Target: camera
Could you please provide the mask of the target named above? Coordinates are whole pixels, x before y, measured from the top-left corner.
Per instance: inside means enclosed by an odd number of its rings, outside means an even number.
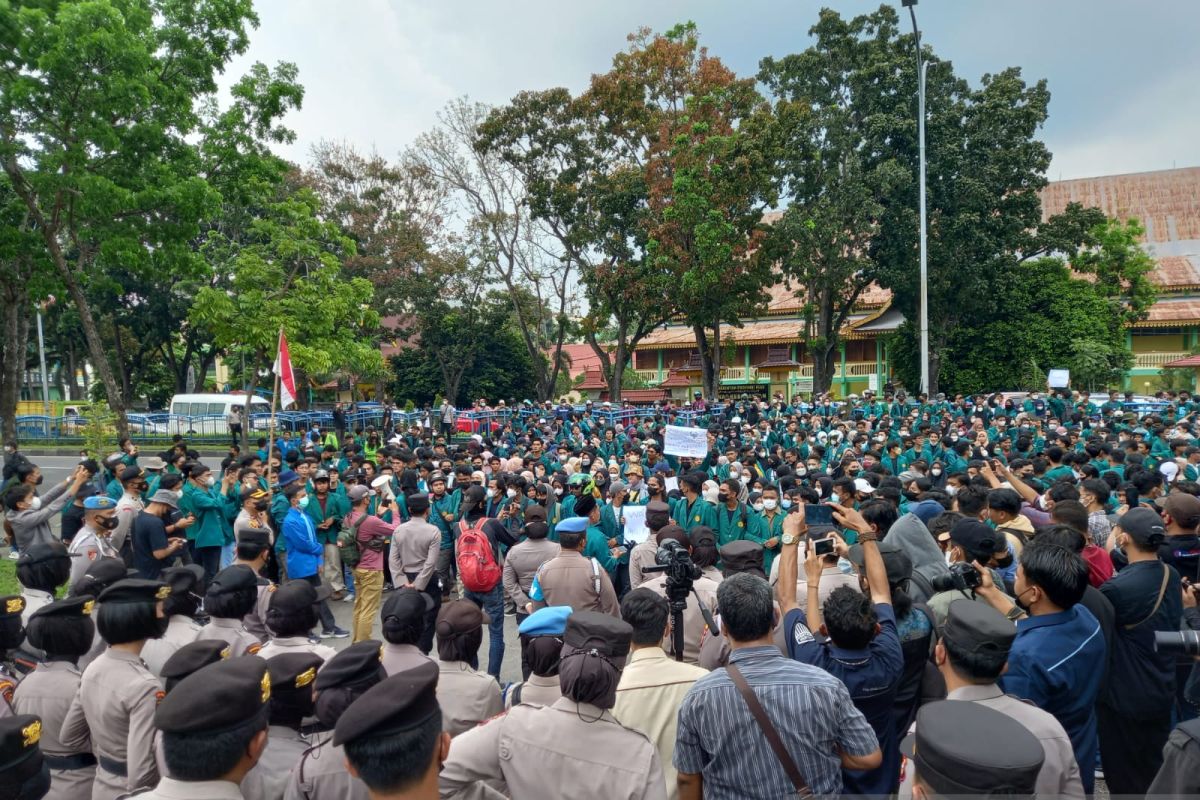
[[[1174,652],[1189,656],[1200,656],[1200,631],[1190,630],[1179,631],[1155,632],[1155,652]]]
[[[664,572],[667,577],[667,586],[668,598],[674,600],[676,595],[685,600],[691,590],[693,582],[701,576],[701,570],[692,560],[686,548],[676,540],[668,539],[657,549],[655,557],[656,566],[645,568],[643,572]]]
[[[958,591],[965,592],[973,590],[980,586],[982,577],[975,566],[966,562],[956,562],[949,565],[949,574],[934,577],[930,582],[935,592],[952,591]]]

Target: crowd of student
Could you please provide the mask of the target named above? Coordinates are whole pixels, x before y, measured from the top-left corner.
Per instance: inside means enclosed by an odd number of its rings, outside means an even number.
[[[763,401],[630,412],[603,405],[513,415],[457,442],[433,426],[310,432],[244,454],[233,446],[216,475],[186,442],[146,459],[131,441],[99,463],[86,459],[65,483],[43,490],[38,468],[9,443],[3,500],[24,594],[9,636],[12,710],[39,715],[53,792],[78,790],[84,769],[96,800],[154,786],[165,796],[201,796],[168,781],[224,780],[245,796],[441,796],[772,797],[807,789],[820,796],[978,794],[1006,785],[1014,793],[1090,795],[1100,773],[1112,793],[1195,792],[1200,681],[1190,655],[1156,648],[1155,635],[1200,630],[1194,581],[1200,581],[1200,437],[1189,395],[1173,396],[1152,414],[1133,412],[1114,392],[1104,404],[1059,392],[1047,397],[853,398],[848,403]],[[173,763],[187,752],[161,720],[174,659],[253,660],[266,664],[238,669],[246,684],[267,674],[277,691],[247,722],[236,770],[192,772]],[[339,715],[358,704],[321,690],[351,660],[357,692],[383,678],[394,706],[368,711],[372,762],[339,751]],[[677,624],[671,621],[672,580],[655,569],[672,547],[696,567]],[[678,423],[707,429],[708,453],[692,459],[663,452],[665,426]],[[500,685],[505,647],[520,647],[522,681]],[[329,602],[354,602],[352,632],[337,627]],[[103,621],[125,607],[141,609],[129,631]],[[645,530],[627,535],[625,509],[644,505]],[[352,636],[355,643],[338,654],[321,640]],[[505,615],[516,615],[519,637],[505,642]],[[486,670],[479,671],[484,627],[489,641]],[[389,762],[401,746],[422,756]],[[40,630],[73,625],[74,638]],[[215,659],[202,642],[224,642]]]

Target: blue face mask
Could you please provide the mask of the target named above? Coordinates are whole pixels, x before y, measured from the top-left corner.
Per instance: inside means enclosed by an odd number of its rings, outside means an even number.
[[[308,506],[309,502],[309,497],[306,495],[298,500],[298,508],[302,510]]]
[[[792,500],[784,498],[780,504],[783,509],[790,509],[792,506]]]

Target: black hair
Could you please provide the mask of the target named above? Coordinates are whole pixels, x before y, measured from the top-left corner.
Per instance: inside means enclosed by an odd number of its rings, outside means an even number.
[[[36,615],[31,618],[26,628],[26,634],[30,643],[36,648],[45,651],[47,661],[63,660],[74,663],[82,656],[89,652],[94,642],[95,624],[89,615]]]
[[[406,618],[385,615],[382,619],[382,635],[388,643],[400,645],[405,644],[414,645],[418,643],[426,628],[425,617],[424,613],[409,614]]]
[[[1088,585],[1089,571],[1087,564],[1079,553],[1057,544],[1042,544],[1036,539],[1023,549],[1020,558],[1020,565],[1026,581],[1041,588],[1053,604],[1063,609],[1068,609],[1079,603]]]
[[[1081,554],[1086,545],[1085,537],[1080,531],[1067,525],[1052,524],[1037,528],[1036,539],[1039,544],[1053,544],[1063,547]]]
[[[1089,479],[1081,482],[1081,488],[1093,494],[1099,504],[1104,505],[1108,503],[1112,489],[1105,479]]]
[[[887,533],[898,518],[898,508],[891,502],[883,499],[873,499],[864,503],[860,509],[861,514],[867,523],[877,526],[881,539]]]
[[[416,727],[396,734],[368,737],[346,742],[344,749],[346,757],[354,767],[364,784],[375,793],[388,794],[400,792],[419,782],[429,769],[442,732],[441,716],[433,713],[429,718]]]
[[[194,618],[198,614],[202,598],[193,591],[172,592],[163,602],[164,615],[168,617],[180,615]],[[204,589],[202,581],[195,589],[200,590]]]
[[[436,644],[439,660],[446,662],[461,661],[469,662],[477,654],[482,643],[483,630],[481,626],[465,633],[443,636],[439,631],[436,635]]]
[[[252,718],[233,727],[220,732],[202,731],[184,733],[162,732],[163,757],[171,776],[179,780],[193,782],[218,780],[230,773],[242,758],[254,737],[268,726],[268,716],[265,708]]]
[[[61,554],[34,564],[22,564],[18,562],[16,569],[17,578],[20,584],[27,589],[37,590],[53,594],[70,578],[71,560],[64,547]]]
[[[522,634],[520,638],[527,662],[532,672],[540,677],[550,677],[558,674],[563,642],[561,637],[548,635],[536,636],[530,636]],[[661,644],[661,637],[656,643]]]
[[[1055,503],[1051,512],[1051,518],[1053,522],[1068,526],[1082,533],[1086,533],[1088,529],[1088,513],[1085,507],[1076,500],[1064,500]]]
[[[580,544],[586,536],[586,531],[577,532],[571,531],[561,531],[559,534],[559,543],[562,548],[568,550],[573,550],[578,548]]]
[[[227,619],[242,619],[253,610],[258,599],[258,589],[256,585],[243,589],[209,594],[205,596],[204,603],[205,611],[213,617]]]
[[[661,644],[670,612],[669,601],[647,588],[638,588],[627,593],[620,603],[621,618],[633,627],[632,644],[640,646],[651,646]]]
[[[774,607],[771,588],[764,579],[748,573],[739,573],[730,576],[719,584],[717,592],[718,605],[721,611],[722,624],[731,639],[741,642],[753,641],[767,637],[774,624]]]
[[[944,637],[941,640],[946,650],[949,662],[956,672],[978,684],[987,684],[995,682],[1003,672],[1008,660],[1008,650],[985,649],[981,648],[971,652],[956,645],[951,639]]]
[[[96,626],[102,638],[110,645],[122,644],[160,637],[165,630],[168,621],[165,615],[160,619],[157,615],[157,605],[155,601],[149,600],[138,602],[118,602],[98,603]]]
[[[823,608],[823,617],[831,640],[839,647],[850,649],[862,649],[867,647],[875,635],[875,626],[879,621],[869,596],[848,586],[841,586],[834,590],[825,601]]]
[[[18,483],[10,487],[6,492],[3,500],[5,507],[8,511],[16,511],[18,503],[25,501],[35,490],[32,485],[22,483]]]
[[[277,638],[306,635],[316,626],[318,619],[316,608],[310,604],[305,606],[286,612],[277,607],[269,607],[264,622],[272,634]]]
[[[246,561],[253,561],[269,549],[269,544],[263,543],[238,541],[236,545],[236,558]]]
[[[959,511],[967,517],[977,517],[987,507],[988,491],[976,485],[968,485],[964,488],[959,490],[955,497]]]
[[[1021,507],[1021,499],[1017,492],[1011,489],[1005,488],[997,488],[988,492],[987,497],[987,503],[989,508],[1012,515],[1019,514]]]

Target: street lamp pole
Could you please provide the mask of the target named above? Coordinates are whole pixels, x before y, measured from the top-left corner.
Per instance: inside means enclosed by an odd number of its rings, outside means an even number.
[[[918,0],[902,0],[902,5],[909,9],[916,41],[916,52],[918,71],[918,99],[919,177],[920,257],[920,305],[919,314],[921,377],[921,391],[929,392],[930,384],[929,364],[927,250],[926,170],[925,143],[925,96],[927,63],[922,58],[920,34],[915,15],[915,6]]]

